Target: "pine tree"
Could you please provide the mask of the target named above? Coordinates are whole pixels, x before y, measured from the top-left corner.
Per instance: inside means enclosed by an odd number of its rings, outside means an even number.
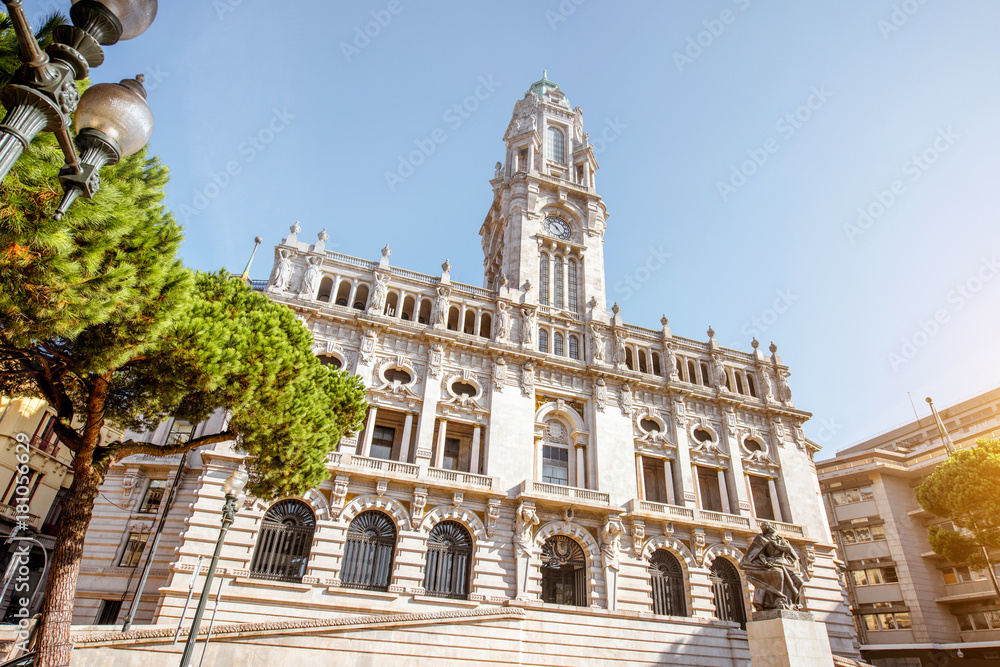
[[[50,134],[40,135],[0,186],[0,394],[42,396],[57,413],[56,435],[73,453],[74,480],[65,497],[43,607],[38,665],[68,665],[70,621],[84,539],[98,490],[110,465],[132,454],[169,455],[232,439],[247,457],[251,475],[248,491],[261,497],[302,494],[328,477],[325,461],[344,433],[357,430],[365,411],[364,391],[359,378],[322,366],[311,351],[311,336],[290,311],[223,273],[195,273],[182,267],[176,255],[181,239],[180,228],[162,203],[168,170],[143,150],[102,171],[102,188],[93,200],[78,200],[61,222],[51,218],[62,194],[56,176],[64,159]],[[100,443],[100,432],[106,422],[141,431],[171,416],[198,423],[220,408],[229,412],[226,430],[168,446],[133,441]],[[0,46],[7,38],[0,28]]]

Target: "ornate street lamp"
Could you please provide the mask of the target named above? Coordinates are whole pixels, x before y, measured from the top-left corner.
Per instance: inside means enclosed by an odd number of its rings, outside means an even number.
[[[91,68],[103,64],[104,54],[101,47],[135,37],[147,29],[157,14],[157,0],[74,0],[70,12],[73,25],[58,26],[53,34],[53,43],[43,51],[35,38],[22,8],[22,0],[4,0],[18,41],[20,59],[24,64],[11,83],[0,92],[0,103],[9,111],[0,127],[0,180],[4,179],[35,136],[42,131],[54,132],[67,163],[59,175],[66,194],[56,216],[60,218],[77,196],[91,197],[100,186],[99,169],[137,151],[148,141],[153,124],[140,77],[117,84],[98,84],[88,89],[81,99],[74,81],[86,78]],[[75,146],[69,128],[74,110],[78,134]]]
[[[190,667],[200,624],[208,601],[216,567],[229,526],[233,523],[239,505],[243,503],[245,496],[242,491],[248,480],[248,474],[241,464],[224,483],[225,503],[223,509],[222,526],[195,613],[180,664],[181,667]]]

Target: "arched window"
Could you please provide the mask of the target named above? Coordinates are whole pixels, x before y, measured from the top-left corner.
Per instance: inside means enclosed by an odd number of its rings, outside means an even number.
[[[490,338],[492,335],[492,317],[490,313],[483,312],[480,318],[480,325],[479,334],[481,337]]]
[[[746,377],[747,381],[747,385],[748,391],[750,396],[757,398],[758,397],[756,389],[755,381],[752,375],[748,373]]]
[[[546,329],[542,329],[540,328],[538,332],[538,350],[541,352],[548,352],[548,333]]]
[[[328,366],[336,370],[342,368],[343,364],[342,360],[336,356],[330,355],[320,355],[319,357],[320,363],[325,366]]]
[[[701,377],[701,384],[705,386],[711,386],[710,377],[708,367],[706,363],[700,363]]]
[[[689,383],[696,384],[698,383],[697,378],[697,372],[695,362],[690,359],[687,363],[687,368],[688,374],[686,379]]]
[[[449,314],[447,324],[447,328],[450,330],[459,331],[460,311],[458,307],[453,305],[449,310]]]
[[[543,602],[578,606],[587,606],[586,574],[586,560],[583,550],[575,540],[562,535],[557,535],[547,540],[543,546],[541,558],[542,598]]]
[[[399,295],[395,292],[390,292],[387,297],[385,304],[383,308],[383,313],[388,316],[393,317],[397,315],[398,311]]]
[[[660,355],[656,352],[652,352],[652,370],[653,374],[658,376],[662,376],[661,368]]]
[[[352,307],[359,310],[365,310],[367,306],[367,301],[369,294],[369,289],[368,285],[363,284],[358,286],[355,296],[355,302]]]
[[[565,138],[563,132],[558,128],[549,125],[547,132],[547,149],[548,159],[559,164],[566,164],[565,151]]]
[[[625,361],[626,367],[630,370],[635,370],[635,366],[634,357],[633,351],[631,347],[626,347]]]
[[[338,288],[335,304],[341,306],[348,306],[348,301],[350,296],[351,284],[349,280],[342,280]]]
[[[578,312],[578,286],[577,263],[573,258],[568,261],[567,282],[567,297],[569,311]]]
[[[686,616],[685,591],[683,571],[676,557],[665,549],[657,549],[650,559],[649,571],[651,576],[653,607],[654,613],[675,616]]]
[[[328,276],[322,279],[316,300],[329,302],[333,288],[333,279]]]
[[[416,304],[415,297],[411,295],[407,295],[403,301],[403,306],[400,314],[401,320],[412,321],[414,318],[414,312]]]
[[[444,521],[437,524],[432,530],[428,539],[427,554],[423,586],[428,595],[452,598],[464,599],[468,598],[473,544],[469,533],[460,523],[453,521]]]
[[[465,312],[463,329],[463,333],[471,335],[475,333],[476,317],[476,312],[470,309]]]
[[[553,269],[554,277],[554,307],[559,308],[564,308],[564,291],[563,270],[564,262],[562,256],[556,254],[554,261]]]
[[[563,356],[564,352],[564,339],[563,334],[559,332],[555,332],[553,336],[553,354],[559,356]]]
[[[645,373],[649,373],[648,367],[646,351],[642,349],[638,349],[638,363],[640,372]]]
[[[737,622],[745,630],[746,620],[742,587],[739,575],[735,568],[729,561],[722,557],[716,557],[712,563],[710,573],[710,580],[712,584],[716,617],[722,620]]]
[[[744,385],[743,377],[743,373],[740,371],[735,371],[736,387],[737,392],[741,394],[746,394],[747,392]]]
[[[539,274],[539,303],[542,305],[549,305],[549,255],[543,251],[540,255]]]
[[[580,359],[579,341],[578,337],[574,335],[570,335],[568,349],[569,347],[569,356],[571,359],[578,360]]]
[[[390,517],[380,511],[367,511],[358,515],[351,523],[348,530],[340,578],[343,586],[362,589],[386,591],[389,585],[393,567],[393,561],[396,539],[396,529]]]
[[[423,324],[429,323],[431,314],[432,304],[430,299],[423,299],[421,302],[418,317],[418,323]]]
[[[301,581],[307,566],[315,528],[315,515],[307,504],[299,500],[289,499],[277,502],[268,509],[263,518],[251,567],[251,577],[283,581]]]

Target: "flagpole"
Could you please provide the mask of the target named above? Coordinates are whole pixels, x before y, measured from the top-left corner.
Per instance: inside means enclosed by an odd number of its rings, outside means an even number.
[[[245,281],[249,281],[249,274],[252,263],[256,253],[259,246],[263,240],[259,235],[254,238],[255,245],[251,255],[244,270],[241,275],[241,280]]]
[[[927,397],[925,400],[930,406],[939,431],[940,436],[944,443],[949,455],[954,454],[955,452],[955,447],[946,429],[940,416],[935,409],[931,398]]]

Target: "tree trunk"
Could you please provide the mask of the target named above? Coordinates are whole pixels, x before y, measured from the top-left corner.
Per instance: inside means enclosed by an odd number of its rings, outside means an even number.
[[[59,520],[60,528],[53,552],[42,612],[38,653],[35,663],[35,667],[64,667],[69,665],[72,646],[70,639],[73,606],[85,535],[92,516],[94,504],[102,480],[91,459],[81,461],[81,456],[77,455],[74,479],[64,500],[64,508]]]

